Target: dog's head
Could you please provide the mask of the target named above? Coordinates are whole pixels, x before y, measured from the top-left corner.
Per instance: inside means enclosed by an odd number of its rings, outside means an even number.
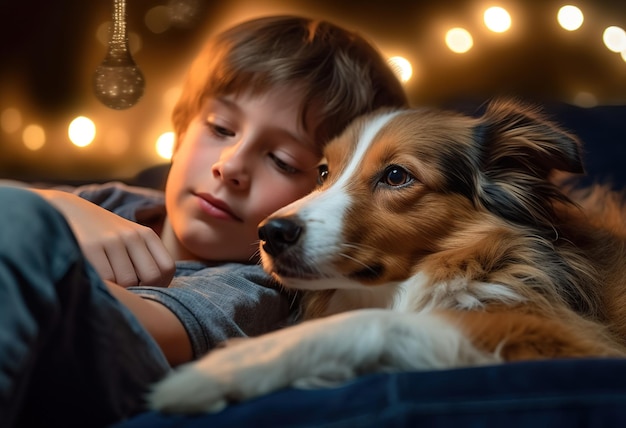
[[[554,204],[567,200],[549,180],[554,169],[577,174],[583,172],[579,141],[543,118],[533,109],[513,103],[497,102],[489,106],[483,116],[478,118],[432,109],[380,111],[357,120],[340,136],[326,147],[324,165],[320,166],[321,187],[310,195],[276,212],[259,226],[263,267],[288,286],[301,289],[352,288],[404,280],[410,276],[421,259],[430,254],[447,249],[452,234],[459,236],[481,226],[487,218],[542,233],[553,230],[555,221]]]

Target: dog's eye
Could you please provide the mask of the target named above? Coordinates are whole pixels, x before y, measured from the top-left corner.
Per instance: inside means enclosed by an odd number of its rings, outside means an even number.
[[[326,180],[328,176],[329,172],[328,170],[328,166],[324,164],[322,164],[318,166],[318,185],[319,185],[323,184]]]
[[[396,165],[392,165],[387,167],[383,174],[380,181],[387,185],[394,187],[405,185],[413,181],[413,177],[403,168]]]

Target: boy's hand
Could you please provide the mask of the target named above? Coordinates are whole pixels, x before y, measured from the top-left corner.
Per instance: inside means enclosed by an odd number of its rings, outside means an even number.
[[[70,225],[86,257],[104,280],[111,281],[123,287],[142,285],[149,286],[168,286],[173,276],[175,268],[174,262],[157,234],[151,229],[123,218],[75,195],[57,190],[38,190],[38,192],[63,213]]]

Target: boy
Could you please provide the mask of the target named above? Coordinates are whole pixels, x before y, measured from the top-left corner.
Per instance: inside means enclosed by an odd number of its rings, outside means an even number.
[[[164,193],[114,184],[77,188],[75,194],[53,190],[0,189],[0,223],[12,233],[0,233],[0,286],[7,297],[0,300],[3,325],[11,326],[6,335],[0,335],[0,425],[24,424],[103,425],[141,410],[142,392],[172,366],[195,359],[229,337],[261,334],[285,325],[290,315],[290,299],[257,264],[257,224],[266,216],[315,188],[322,147],[355,117],[383,106],[399,107],[408,104],[402,87],[377,51],[361,37],[327,22],[287,16],[260,18],[239,24],[212,38],[192,65],[172,117],[178,139]]]

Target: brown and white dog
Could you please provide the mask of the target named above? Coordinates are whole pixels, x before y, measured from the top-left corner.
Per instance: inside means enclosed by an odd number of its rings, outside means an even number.
[[[432,109],[381,111],[358,120],[326,147],[320,189],[271,215],[260,227],[262,261],[265,269],[290,288],[304,290],[303,323],[256,338],[239,341],[175,372],[156,386],[150,397],[151,407],[165,411],[196,412],[217,410],[230,401],[242,400],[291,385],[345,380],[365,372],[385,370],[425,370],[500,363],[527,359],[626,355],[626,222],[619,198],[602,189],[585,190],[580,201],[553,183],[554,172],[583,173],[580,141],[527,107],[507,102],[495,102],[478,118]]]

